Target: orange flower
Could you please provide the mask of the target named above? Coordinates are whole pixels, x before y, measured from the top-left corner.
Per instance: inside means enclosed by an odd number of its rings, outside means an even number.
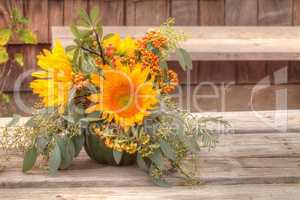
[[[158,101],[157,97],[160,91],[154,89],[153,81],[148,79],[149,75],[149,68],[142,69],[142,66],[138,64],[131,70],[130,68],[119,63],[112,69],[105,68],[103,71],[104,73],[104,77],[94,74],[91,77],[92,83],[100,88],[101,92],[90,96],[89,99],[96,104],[86,110],[88,113],[96,111],[102,112],[102,118],[103,118],[110,122],[114,122],[126,130],[137,124],[142,124],[145,117],[150,114],[150,110],[155,108]]]

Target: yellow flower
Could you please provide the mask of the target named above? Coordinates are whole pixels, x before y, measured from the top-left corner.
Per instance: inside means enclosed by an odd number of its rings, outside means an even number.
[[[117,33],[102,42],[105,48],[111,47],[115,49],[116,49],[116,53],[120,55],[134,56],[135,52],[137,48],[137,43],[134,39],[130,37],[126,37],[125,39],[121,39],[120,34]]]
[[[127,130],[132,126],[143,123],[144,118],[150,114],[150,110],[155,108],[158,101],[157,97],[159,93],[154,87],[152,80],[148,80],[149,73],[149,69],[145,69],[143,70],[141,65],[136,65],[132,70],[127,66],[119,65],[112,69],[104,69],[104,77],[94,74],[91,77],[92,83],[100,88],[101,92],[90,96],[89,99],[96,104],[86,110],[87,113],[98,111],[102,111],[102,117],[111,123],[113,121],[121,127]]]
[[[43,103],[45,107],[51,107],[53,106],[58,107],[60,112],[64,112],[64,109],[67,103],[70,90],[73,85],[72,78],[73,80],[73,75],[71,62],[66,54],[64,49],[59,41],[56,41],[51,53],[49,50],[43,50],[43,54],[38,55],[38,66],[43,70],[36,72],[32,73],[32,76],[38,78],[30,83],[30,87],[32,88],[34,93],[39,95],[42,99]]]
[[[119,48],[117,50],[118,53],[122,55],[127,55],[131,57],[134,56],[136,50],[137,44],[136,46],[136,41],[130,37],[126,37],[125,39],[121,41]]]
[[[115,34],[108,38],[103,41],[103,44],[105,48],[110,47],[114,47],[112,48],[118,49],[120,45],[121,41],[121,39],[120,34],[116,33],[118,34]]]

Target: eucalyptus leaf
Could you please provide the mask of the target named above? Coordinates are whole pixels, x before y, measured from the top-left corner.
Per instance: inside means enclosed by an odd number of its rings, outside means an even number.
[[[188,52],[185,52],[187,51],[181,48],[177,48],[179,49],[176,49],[176,54],[179,60],[180,65],[181,65],[184,70],[191,69],[192,69],[192,60]]]
[[[75,149],[75,153],[74,157],[77,157],[79,154],[84,144],[84,135],[82,134],[78,135],[77,135],[73,137],[72,138],[74,145]]]
[[[172,146],[167,142],[165,140],[161,140],[160,143],[160,147],[164,155],[168,158],[174,161],[175,161],[177,157],[176,152]]]
[[[164,170],[165,168],[162,154],[160,150],[157,150],[149,157],[150,159],[157,167],[158,168],[161,170]]]
[[[37,159],[38,153],[37,148],[34,146],[32,147],[26,152],[24,157],[22,171],[25,172],[29,171],[34,165]]]
[[[61,164],[62,159],[61,157],[61,153],[58,143],[55,143],[53,151],[51,153],[50,158],[48,162],[49,170],[49,174],[52,175],[56,175],[59,168]]]
[[[113,152],[113,156],[116,163],[119,164],[120,164],[121,160],[122,160],[123,152],[116,151],[114,150]]]
[[[22,116],[14,114],[11,121],[6,125],[6,127],[10,127],[14,126],[20,121],[21,117]]]
[[[47,146],[49,142],[49,137],[45,136],[39,136],[38,138],[37,136],[36,143],[38,152],[41,153],[44,151]]]
[[[142,157],[141,154],[140,155],[138,152],[137,156],[136,160],[137,158],[137,163],[138,167],[144,171],[148,172],[147,171],[149,170],[146,163]]]

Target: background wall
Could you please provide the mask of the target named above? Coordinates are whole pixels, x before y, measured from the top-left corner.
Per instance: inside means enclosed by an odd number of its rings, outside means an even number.
[[[101,8],[104,25],[158,25],[165,21],[168,17],[174,17],[178,25],[236,25],[267,26],[271,25],[280,26],[300,25],[300,0],[0,0],[0,27],[6,26],[9,7],[8,2],[19,8],[24,14],[32,20],[30,27],[33,31],[37,33],[39,40],[38,46],[31,46],[20,44],[15,41],[10,44],[9,51],[21,51],[25,53],[26,57],[25,67],[23,68],[12,66],[9,81],[6,85],[6,91],[11,91],[14,81],[22,71],[36,67],[35,55],[42,49],[50,47],[51,37],[51,26],[67,26],[71,24],[75,18],[78,10],[82,8],[88,11],[95,6]],[[288,104],[289,108],[300,108],[299,100],[300,96],[299,86],[300,80],[300,67],[299,63],[291,62],[266,62],[262,61],[254,62],[212,62],[194,62],[194,68],[192,72],[191,83],[193,88],[199,83],[205,81],[212,81],[218,84],[219,94],[222,95],[218,98],[210,98],[196,99],[200,104],[201,109],[206,110],[214,109],[223,110],[247,110],[251,108],[249,104],[250,96],[253,85],[266,76],[272,77],[274,71],[288,65],[288,84],[280,85],[274,85],[261,92],[261,94],[256,96],[254,108],[261,110],[273,109],[275,104],[274,91],[284,88],[288,88]],[[23,84],[22,92],[26,100],[30,104],[32,96],[26,84]],[[179,72],[182,80],[181,83],[185,88],[186,82],[185,75],[179,68],[176,63],[171,63],[173,67]],[[209,87],[202,87],[199,93],[206,94],[212,94],[215,92]],[[223,92],[223,85],[229,82],[235,82]],[[11,112],[17,111],[13,104],[12,105]]]

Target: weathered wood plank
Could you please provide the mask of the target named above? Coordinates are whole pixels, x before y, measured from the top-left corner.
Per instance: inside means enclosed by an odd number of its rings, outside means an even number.
[[[125,4],[124,0],[115,0],[111,1],[103,0],[102,1],[96,0],[89,0],[89,6],[90,10],[94,7],[99,8],[101,12],[102,20],[103,25],[124,25],[125,23]]]
[[[197,0],[188,0],[190,1],[182,0],[173,0],[171,6],[171,17],[175,18],[176,25],[186,25],[184,26],[193,25],[198,25],[198,12],[199,4],[198,6],[199,1]]]
[[[290,63],[289,72],[289,82],[294,83],[300,83],[300,62],[292,62]],[[299,26],[300,24],[300,2],[299,0],[295,0],[294,3],[294,10],[293,25],[295,26]]]
[[[267,76],[266,62],[262,61],[254,61],[246,62],[241,61],[237,62],[237,83],[240,84],[257,83]]]
[[[246,26],[257,25],[257,20],[258,12],[257,7],[258,9],[258,1],[256,0],[226,0],[225,3],[225,24],[230,26],[237,25],[241,26],[245,25]]]
[[[140,199],[149,200],[154,198],[158,200],[163,199],[173,200],[178,199],[192,200],[196,199],[217,200],[231,199],[232,200],[247,200],[251,199],[260,200],[298,200],[299,194],[300,196],[299,184],[286,184],[270,185],[262,184],[260,185],[231,185],[222,186],[216,185],[212,186],[186,187],[159,188],[157,187],[115,187],[111,188],[107,187],[102,188],[92,187],[69,188],[65,187],[52,189],[53,188],[41,189],[32,188],[16,189],[5,189],[1,190],[0,198],[8,200],[13,200],[17,199],[24,200],[47,200],[51,199],[64,200],[94,200],[105,199],[109,200],[126,199]]]
[[[293,1],[291,0],[282,1],[280,0],[259,0],[259,15],[258,24],[261,25],[265,26],[286,25],[292,25],[293,21]],[[274,72],[280,68],[280,66],[287,66],[290,64],[287,62],[276,63],[272,62],[267,62],[266,65],[268,73],[272,78]]]
[[[64,14],[64,1],[58,0],[50,0],[49,2],[48,0],[49,16],[49,35],[49,42],[50,44],[52,40],[51,27],[54,26],[62,26],[63,24],[64,18],[63,20]]]
[[[226,21],[226,25],[235,26],[235,25],[242,26],[250,26],[257,25],[257,18],[258,14],[257,12],[258,4],[258,0],[230,0],[226,2],[226,11],[225,15]],[[240,84],[256,83],[262,79],[266,76],[266,62],[238,62],[236,67],[237,73],[237,83]]]
[[[292,20],[293,16],[293,0],[259,0],[258,21],[259,25],[281,25],[279,26],[287,25],[291,25]]]
[[[231,127],[227,129],[227,132],[234,133],[259,133],[282,132],[288,132],[286,131],[295,132],[300,132],[300,110],[277,110],[275,111],[258,111],[236,112],[209,112],[195,113],[193,114],[199,117],[206,116],[217,117],[221,117],[230,123]],[[1,118],[0,123],[0,127],[4,127],[12,119],[8,118]],[[219,129],[223,132],[223,126],[220,126]],[[26,121],[26,118],[22,119]]]
[[[200,0],[199,5],[200,9],[199,13],[200,23],[202,25],[209,26],[224,25],[225,23],[225,18],[224,20],[225,14],[225,7],[224,0]]]
[[[235,77],[236,69],[236,67],[234,63],[229,61],[217,62],[219,61],[202,61],[204,62],[199,62],[198,68],[198,83],[202,82],[221,83],[221,84],[231,82],[235,82],[236,75]]]
[[[192,38],[181,44],[190,53],[193,60],[199,60],[208,61],[213,60],[217,61],[226,60],[270,60],[275,61],[284,60],[300,60],[300,27],[221,27],[176,27],[179,31],[183,31],[191,35]],[[127,27],[104,27],[105,33],[116,32],[120,32],[122,36],[131,35],[135,37],[139,37],[152,27],[139,27],[129,26]],[[54,38],[58,38],[62,40],[65,45],[71,44],[73,38],[68,28],[64,27],[54,27],[52,30]]]
[[[199,155],[199,172],[196,176],[205,184],[225,184],[267,184],[300,183],[300,168],[299,164],[300,154],[300,133],[284,133],[282,134],[274,133],[268,134],[245,134],[222,135],[220,138],[220,143],[214,151],[202,151]],[[60,171],[58,176],[52,177],[48,176],[45,171],[36,169],[27,174],[23,174],[20,169],[21,163],[21,158],[14,158],[11,162],[11,167],[2,172],[0,178],[0,188],[16,188],[29,187],[46,188],[73,187],[122,187],[153,186],[148,176],[134,166],[124,167],[111,167],[103,165],[98,165],[93,162],[83,153],[74,162],[69,170]],[[182,185],[184,182],[176,173],[167,179],[175,185]]]
[[[48,30],[49,32],[48,25],[48,18],[49,20],[48,11],[48,0],[42,0],[38,1],[34,0],[26,0],[28,1],[24,1],[24,10],[25,14],[31,21],[31,22],[28,26],[28,28],[37,34],[38,39],[39,43],[48,43]]]
[[[88,1],[86,0],[83,1],[79,0],[68,0],[64,1],[64,25],[69,25],[73,24],[78,16],[78,12],[82,9],[86,11],[88,11]]]
[[[134,25],[139,26],[144,25],[142,26],[149,25],[159,25],[166,21],[170,14],[169,11],[169,1],[167,0],[158,0],[154,1],[150,0],[127,0],[126,3],[126,25]]]

